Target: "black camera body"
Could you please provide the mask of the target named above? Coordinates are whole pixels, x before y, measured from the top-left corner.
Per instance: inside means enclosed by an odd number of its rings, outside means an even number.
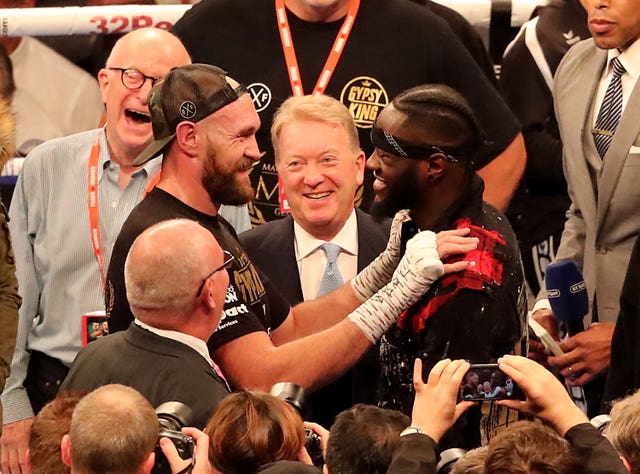
[[[291,382],[280,382],[271,387],[270,394],[276,396],[295,408],[302,418],[305,419],[306,400],[303,387]],[[315,433],[311,429],[305,428],[305,447],[314,465],[321,468],[324,464],[324,459],[322,451],[322,446],[320,436]]]
[[[321,468],[324,464],[324,459],[322,449],[322,445],[321,441],[320,436],[309,428],[305,428],[305,447],[314,465]]]
[[[170,401],[157,406],[156,411],[160,427],[158,439],[155,449],[155,463],[151,472],[154,474],[171,474],[171,470],[168,461],[163,453],[159,444],[160,438],[165,437],[171,440],[181,458],[186,460],[193,458],[195,447],[195,442],[191,437],[183,433],[181,429],[190,423],[191,415],[191,409],[181,402],[175,401]]]

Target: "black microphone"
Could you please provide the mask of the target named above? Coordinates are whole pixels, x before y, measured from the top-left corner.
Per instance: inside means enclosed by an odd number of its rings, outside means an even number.
[[[554,263],[548,266],[545,273],[545,283],[547,290],[547,295],[556,319],[561,322],[565,323],[569,335],[572,336],[584,330],[583,318],[588,312],[589,307],[587,291],[582,274],[578,266],[572,261],[567,260]]]

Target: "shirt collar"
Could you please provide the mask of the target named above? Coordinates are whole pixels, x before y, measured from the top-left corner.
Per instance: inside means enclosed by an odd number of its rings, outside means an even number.
[[[197,352],[212,366],[214,365],[209,353],[206,343],[202,340],[193,336],[177,331],[160,329],[148,325],[137,319],[134,319],[134,323],[142,328],[159,336],[167,338],[185,344]]]
[[[357,221],[355,209],[354,209],[342,228],[338,233],[330,242],[340,246],[342,250],[353,255],[357,255]],[[298,255],[298,260],[304,259],[313,252],[317,250],[326,241],[318,239],[305,230],[294,219],[294,231]]]
[[[99,143],[100,145],[100,151],[98,163],[98,179],[100,179],[105,169],[112,163],[107,142],[106,133],[106,124],[102,129]],[[147,176],[155,176],[161,169],[162,157],[150,160],[131,176],[135,176],[141,173]]]
[[[634,81],[636,81],[640,75],[640,40],[636,40],[631,46],[621,53],[617,48],[608,50],[607,55],[607,67],[606,71],[609,71],[611,60],[617,56],[624,67],[627,73],[631,76]]]

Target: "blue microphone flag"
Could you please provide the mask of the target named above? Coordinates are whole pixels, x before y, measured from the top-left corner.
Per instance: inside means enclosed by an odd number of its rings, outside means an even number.
[[[587,291],[582,274],[578,266],[572,261],[566,261],[556,262],[548,266],[545,273],[545,283],[549,301],[555,316],[558,321],[566,323],[569,330],[570,336],[584,329],[582,321],[584,317],[588,312],[589,307]]]

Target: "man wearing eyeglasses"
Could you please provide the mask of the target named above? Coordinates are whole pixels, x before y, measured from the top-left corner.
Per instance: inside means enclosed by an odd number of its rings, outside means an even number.
[[[222,250],[213,235],[193,219],[174,219],[161,222],[150,227],[137,237],[128,254],[124,268],[127,296],[136,321],[125,331],[104,337],[81,350],[61,388],[65,390],[89,391],[110,383],[118,383],[134,387],[155,406],[168,401],[181,401],[193,411],[188,425],[203,429],[219,402],[230,392],[209,355],[206,343],[218,325],[223,310],[229,279],[226,269],[233,261],[233,255]]]
[[[83,314],[104,310],[104,278],[115,239],[125,218],[150,187],[160,168],[159,163],[150,163],[142,168],[133,167],[133,160],[153,138],[146,98],[154,82],[173,67],[190,63],[189,55],[176,37],[160,29],[141,29],[124,36],[114,47],[105,67],[98,75],[103,101],[106,107],[106,127],[46,142],[32,151],[26,159],[15,190],[10,210],[10,229],[13,240],[20,293],[23,299],[16,346],[10,375],[3,393],[2,473],[24,473],[24,459],[32,417],[55,395],[82,343]]]

